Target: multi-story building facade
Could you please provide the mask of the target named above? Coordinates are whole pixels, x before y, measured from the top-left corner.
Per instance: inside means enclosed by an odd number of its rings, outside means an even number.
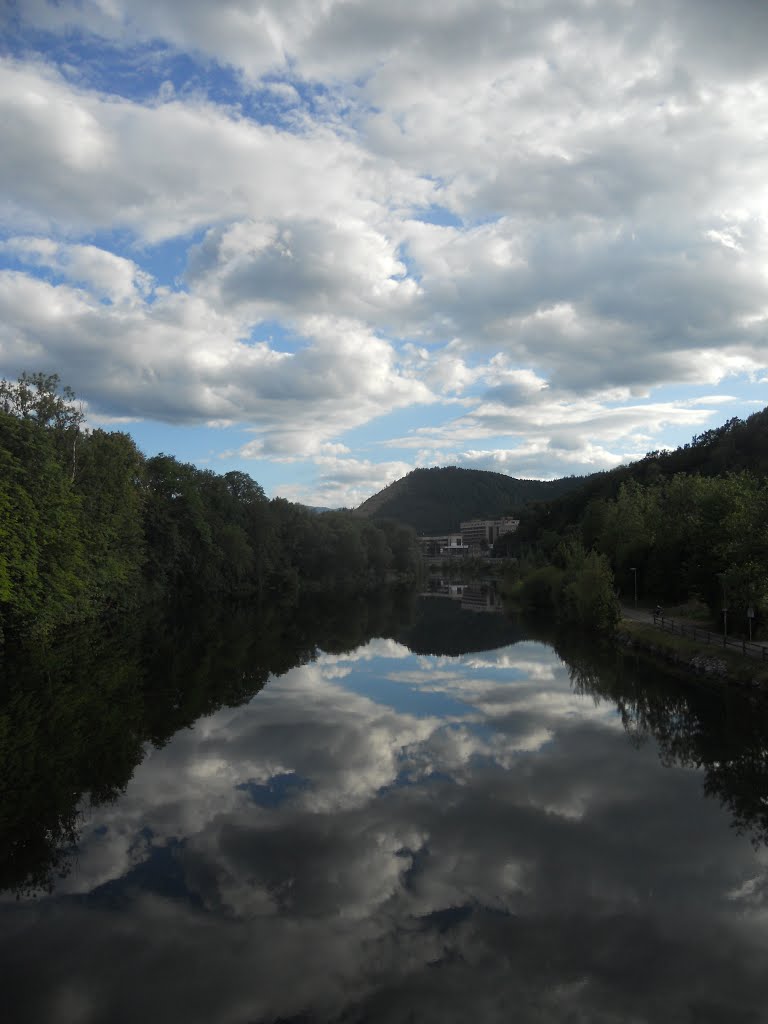
[[[506,517],[493,520],[470,520],[461,523],[461,531],[447,534],[423,536],[418,538],[422,553],[425,557],[454,557],[472,553],[473,549],[477,553],[480,549],[492,547],[498,538],[517,529],[520,521]]]
[[[500,536],[515,531],[519,524],[519,520],[507,517],[493,520],[483,520],[479,519],[460,522],[460,529],[464,544],[470,547],[476,545],[491,547]]]
[[[427,536],[418,537],[422,552],[426,556],[451,557],[468,553],[468,547],[464,542],[461,532],[447,534]]]

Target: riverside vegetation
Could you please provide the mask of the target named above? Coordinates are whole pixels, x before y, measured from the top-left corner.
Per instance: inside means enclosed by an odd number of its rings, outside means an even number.
[[[519,558],[510,586],[528,608],[552,610],[562,621],[612,630],[618,614],[616,594],[632,601],[636,585],[645,603],[705,607],[711,626],[721,622],[721,609],[727,606],[730,632],[745,635],[750,611],[753,639],[764,637],[768,598],[768,408],[743,421],[735,419],[672,452],[653,452],[634,464],[587,478],[581,487],[551,502],[523,509],[518,532],[502,539],[503,552]]]
[[[203,471],[163,453],[146,459],[127,433],[83,429],[83,415],[70,388],[61,388],[58,376],[38,373],[0,382],[0,637],[28,631],[45,636],[73,623],[89,621],[107,612],[123,613],[149,601],[195,594],[216,600],[231,597],[262,598],[272,594],[288,601],[302,592],[332,589],[337,593],[365,590],[392,579],[415,577],[421,565],[413,529],[391,521],[367,522],[344,512],[320,514],[280,498],[267,500],[261,487],[245,473]]]
[[[71,622],[86,621],[108,611],[126,611],[147,600],[203,595],[214,600],[230,597],[295,599],[299,592],[360,592],[395,578],[417,578],[421,568],[414,528],[437,530],[435,515],[483,514],[489,500],[498,513],[519,516],[519,530],[498,540],[495,553],[515,557],[505,588],[527,608],[562,623],[612,632],[620,616],[618,597],[632,594],[636,583],[645,602],[669,605],[694,601],[707,608],[713,625],[726,605],[732,631],[746,630],[748,608],[755,639],[763,633],[768,600],[768,409],[709,431],[674,452],[651,452],[641,461],[609,472],[533,486],[539,482],[511,480],[506,491],[494,474],[450,468],[416,472],[369,499],[356,513],[341,511],[318,514],[282,499],[268,500],[257,483],[241,471],[217,475],[162,454],[146,459],[126,433],[83,430],[83,417],[72,394],[55,375],[25,374],[16,382],[0,381],[0,634],[32,629],[43,636]]]

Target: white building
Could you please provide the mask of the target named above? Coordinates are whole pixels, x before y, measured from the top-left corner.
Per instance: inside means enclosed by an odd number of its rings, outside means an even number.
[[[507,517],[493,520],[482,520],[478,519],[461,522],[460,527],[464,544],[468,546],[485,544],[491,547],[500,536],[513,532],[519,527],[519,520]]]
[[[422,553],[427,556],[451,557],[468,553],[468,545],[465,544],[461,533],[456,532],[447,534],[424,536],[418,538]]]

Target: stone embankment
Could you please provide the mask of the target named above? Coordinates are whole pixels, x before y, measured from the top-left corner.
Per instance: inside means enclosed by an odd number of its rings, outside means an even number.
[[[768,693],[768,662],[760,645],[737,642],[730,646],[719,648],[717,635],[692,622],[688,628],[683,622],[665,617],[664,624],[659,617],[655,623],[652,612],[633,609],[622,609],[623,617],[615,635],[616,641],[624,648],[638,651],[659,661],[679,675],[702,678],[715,682],[734,684],[762,690]]]

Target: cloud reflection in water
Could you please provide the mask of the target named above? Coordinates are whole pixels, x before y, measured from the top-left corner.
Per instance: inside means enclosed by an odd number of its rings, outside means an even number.
[[[653,744],[631,746],[614,706],[573,692],[567,666],[545,645],[530,642],[457,658],[417,656],[392,640],[377,640],[344,655],[325,655],[274,680],[246,706],[219,711],[146,756],[122,800],[97,812],[83,838],[76,867],[49,898],[7,913],[4,949],[21,1021],[81,1022],[155,1020],[209,1023],[314,1020],[462,1022],[470,1015],[482,1021],[757,1021],[766,996],[765,855],[733,835],[715,802],[702,800],[699,773],[663,767]],[[46,983],[34,985],[43,963]]]

